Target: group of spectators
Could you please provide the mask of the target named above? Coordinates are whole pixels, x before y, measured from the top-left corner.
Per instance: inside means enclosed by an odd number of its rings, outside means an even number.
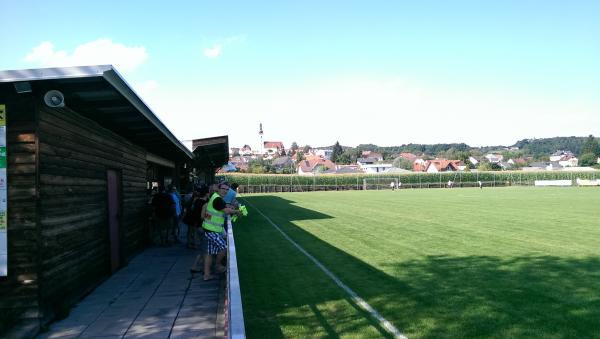
[[[153,218],[155,227],[159,237],[160,245],[165,246],[170,244],[170,237],[174,243],[180,242],[179,238],[180,232],[180,222],[183,210],[180,196],[175,186],[170,186],[168,190],[163,187],[159,187],[154,191],[150,202],[153,210]]]
[[[227,245],[225,235],[227,215],[240,215],[239,206],[236,199],[237,189],[237,184],[230,185],[226,181],[209,186],[203,185],[195,187],[193,191],[183,196],[179,195],[175,186],[171,186],[169,190],[159,189],[151,200],[156,228],[161,246],[166,246],[170,244],[170,236],[175,243],[180,242],[180,223],[186,224],[187,228],[186,244],[188,248],[199,248],[201,252],[190,270],[192,274],[202,272],[204,280],[211,280],[217,278],[217,275],[226,272],[225,260]]]

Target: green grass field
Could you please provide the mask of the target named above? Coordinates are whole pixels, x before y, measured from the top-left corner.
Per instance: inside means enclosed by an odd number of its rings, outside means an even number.
[[[527,188],[322,192],[245,196],[251,214],[237,223],[235,229],[246,329],[249,338],[309,337],[352,338],[391,337],[368,314],[361,309],[327,276],[293,246],[251,206],[259,209],[409,338],[599,338],[600,334],[600,192],[597,188]]]

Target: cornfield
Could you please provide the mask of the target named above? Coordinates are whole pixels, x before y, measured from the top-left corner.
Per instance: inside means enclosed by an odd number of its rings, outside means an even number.
[[[279,174],[248,174],[234,173],[217,176],[217,180],[223,180],[238,183],[240,193],[281,192],[291,192],[337,190],[354,190],[387,189],[392,181],[401,184],[401,188],[438,188],[445,187],[448,181],[452,181],[454,187],[476,187],[481,180],[483,187],[518,186],[532,186],[536,180],[570,180],[581,179],[594,180],[600,177],[596,172],[574,172],[544,171],[534,172],[512,171],[504,171],[500,172],[452,172],[430,173],[382,174],[323,175],[308,176]]]

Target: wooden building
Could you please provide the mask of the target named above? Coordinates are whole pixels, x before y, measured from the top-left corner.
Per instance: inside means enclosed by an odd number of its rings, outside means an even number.
[[[56,68],[0,72],[0,103],[6,110],[7,197],[8,221],[7,233],[8,265],[7,275],[0,278],[0,333],[16,323],[29,323],[35,329],[63,311],[125,263],[130,256],[145,246],[148,238],[148,189],[151,182],[185,186],[194,155],[169,131],[111,65],[99,66]]]

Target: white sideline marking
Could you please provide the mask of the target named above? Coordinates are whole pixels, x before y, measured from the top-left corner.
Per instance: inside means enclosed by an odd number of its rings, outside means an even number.
[[[251,206],[262,216],[291,243],[301,252],[312,261],[342,289],[351,297],[354,302],[378,321],[380,325],[397,338],[402,339],[408,339],[405,335],[400,332],[392,323],[387,320],[363,299],[359,296],[328,269],[314,257],[305,250],[291,238],[277,225],[257,208],[251,204],[246,199],[246,203]]]

